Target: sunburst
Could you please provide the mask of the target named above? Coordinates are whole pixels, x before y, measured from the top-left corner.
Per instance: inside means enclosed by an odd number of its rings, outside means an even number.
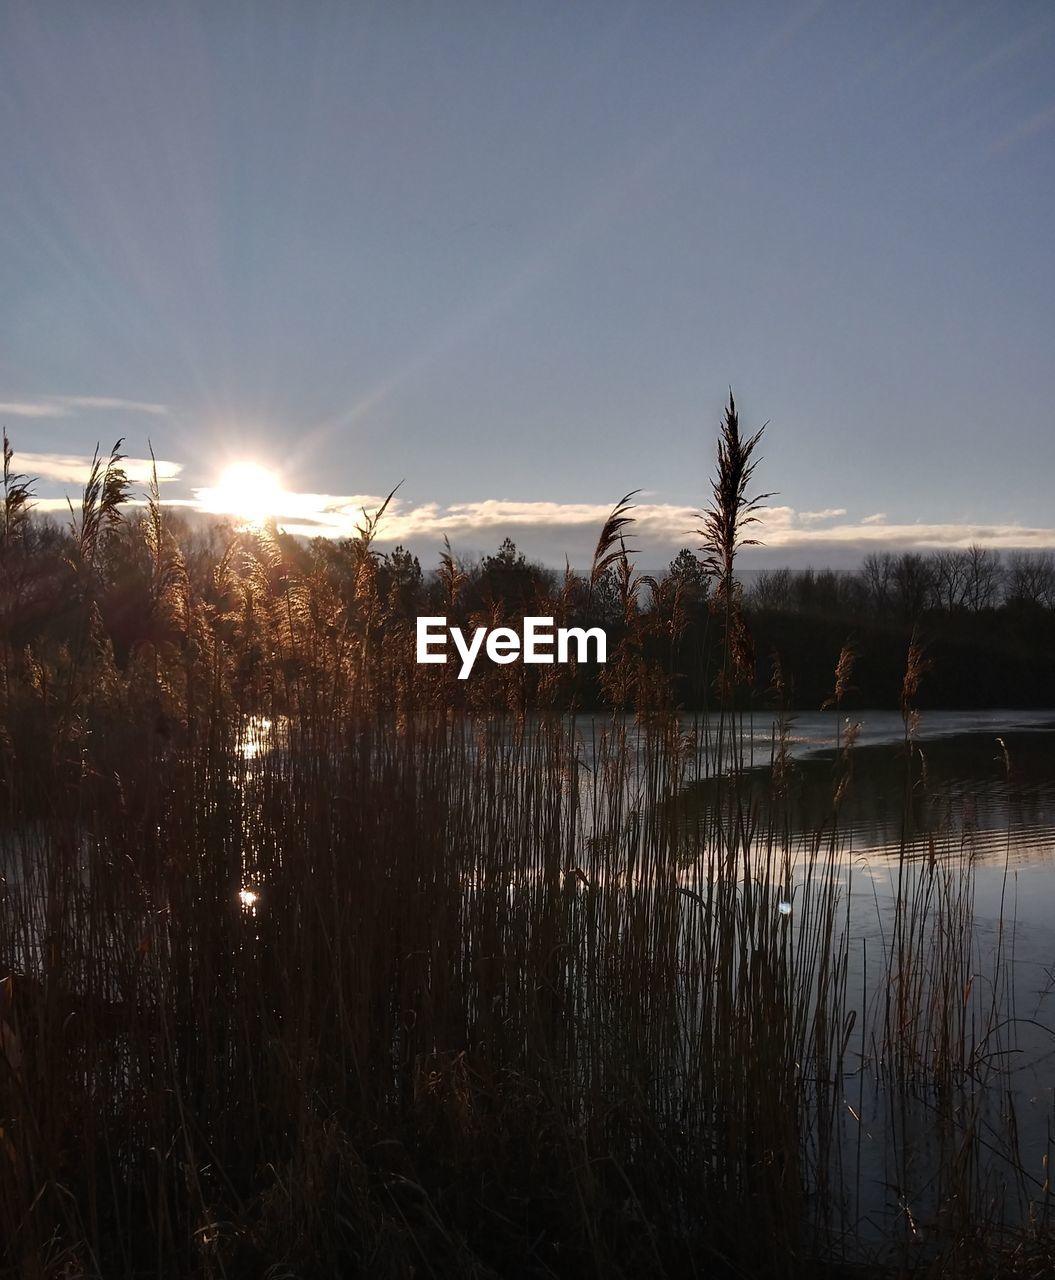
[[[233,516],[248,524],[259,525],[280,512],[284,490],[275,472],[255,462],[246,461],[234,464],[225,469],[219,478],[215,487],[202,491],[201,496],[204,509],[214,513]]]

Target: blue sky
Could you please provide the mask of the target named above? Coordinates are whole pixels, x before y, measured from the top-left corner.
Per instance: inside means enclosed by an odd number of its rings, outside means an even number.
[[[228,464],[250,458],[279,472],[283,522],[304,532],[345,532],[361,507],[404,480],[388,531],[432,559],[445,531],[463,551],[492,549],[506,532],[543,559],[585,561],[604,511],[630,488],[644,488],[641,542],[649,564],[692,542],[692,511],[707,499],[717,421],[730,383],[749,427],[768,419],[759,487],[778,491],[756,563],[847,563],[877,545],[1055,546],[1053,393],[1055,9],[1045,3],[576,4],[450,3],[4,3],[0,20],[0,417],[46,505],[75,483],[97,439],[144,458],[148,439],[167,467],[166,495],[195,505]]]

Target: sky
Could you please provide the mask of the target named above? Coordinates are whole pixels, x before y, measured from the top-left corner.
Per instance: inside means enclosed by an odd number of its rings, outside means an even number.
[[[649,567],[698,542],[694,513],[708,501],[718,423],[731,386],[746,429],[765,428],[757,487],[775,493],[746,564],[851,565],[869,550],[951,546],[1055,547],[1055,362],[1052,357],[1055,310],[1055,7],[1039,2],[686,3],[334,2],[0,0],[0,420],[46,511],[77,490],[94,447],[122,438],[138,486],[153,447],[166,500],[195,509],[234,493],[225,469],[249,461],[274,473],[264,493],[283,527],[304,535],[343,536],[400,481],[382,529],[382,546],[401,540],[433,564],[445,534],[463,555],[492,551],[505,536],[547,563],[587,564],[603,518],[624,493],[639,488],[637,542]]]

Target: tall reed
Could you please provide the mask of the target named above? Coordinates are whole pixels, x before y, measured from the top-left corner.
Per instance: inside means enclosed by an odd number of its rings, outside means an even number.
[[[736,597],[735,557],[761,498],[748,497],[759,435],[742,439],[731,395],[705,538],[725,624],[720,733],[677,716],[669,667],[651,665],[628,546],[631,493],[613,510],[584,593],[570,573],[537,608],[562,617],[593,608],[609,572],[623,623],[607,682],[609,715],[566,717],[557,689],[508,666],[482,671],[467,689],[451,669],[416,665],[412,625],[389,589],[371,518],[335,561],[313,561],[274,531],[238,531],[201,566],[167,520],[155,485],[140,527],[118,521],[125,485],[118,451],[96,466],[74,534],[80,595],[73,643],[18,650],[4,632],[0,949],[0,1255],[7,1276],[560,1276],[804,1275],[853,1253],[837,1211],[842,1165],[840,1125],[851,1042],[872,1045],[886,1075],[904,1088],[928,1078],[951,1090],[987,1060],[996,1023],[973,1021],[958,995],[970,967],[971,866],[951,869],[936,853],[913,880],[903,858],[888,971],[892,1000],[881,1020],[850,1004],[844,848],[835,822],[796,837],[778,778],[763,804],[751,797],[742,724],[732,717],[752,675]],[[141,536],[145,632],[122,653],[104,624],[98,565],[111,540]],[[447,547],[437,588],[453,618],[468,612],[464,573]],[[696,794],[710,779],[718,799],[701,811]]]

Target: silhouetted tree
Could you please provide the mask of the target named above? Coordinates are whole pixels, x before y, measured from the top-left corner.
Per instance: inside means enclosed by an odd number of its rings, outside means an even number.
[[[933,592],[933,569],[927,558],[919,553],[907,552],[896,558],[893,565],[892,580],[894,606],[902,618],[914,621],[928,608]]]
[[[895,586],[895,557],[889,551],[880,553],[871,553],[864,559],[860,573],[866,587],[873,611],[880,614],[885,612],[893,605]]]
[[[416,611],[421,598],[423,583],[423,575],[418,558],[400,545],[391,552],[382,557],[379,567],[379,584],[381,593],[391,611],[405,618],[411,617]]]
[[[792,574],[789,568],[785,567],[774,570],[765,570],[760,572],[747,593],[748,604],[754,611],[780,611],[789,610],[791,603],[791,588]]]
[[[995,607],[999,600],[1002,585],[1003,571],[999,552],[973,543],[964,554],[965,570],[965,606],[973,612]]]
[[[1049,552],[1036,553],[1016,552],[1009,557],[1005,580],[1005,595],[1009,604],[1027,605],[1037,608],[1055,609],[1055,557]]]

